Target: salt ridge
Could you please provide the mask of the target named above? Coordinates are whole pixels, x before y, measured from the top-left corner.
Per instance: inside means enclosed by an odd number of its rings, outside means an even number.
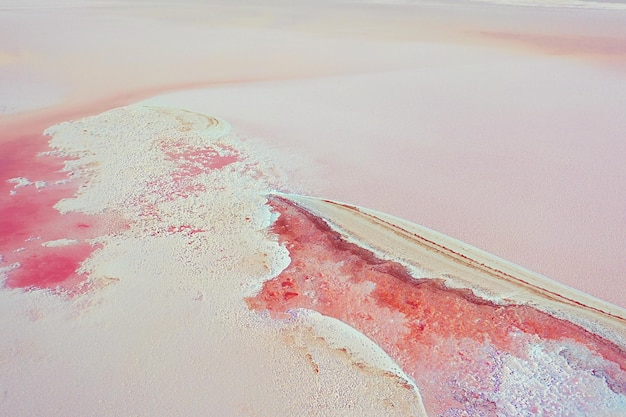
[[[53,408],[53,415],[99,415],[142,414],[148,397],[167,404],[150,415],[171,415],[172,410],[185,414],[240,415],[247,410],[272,415],[290,415],[309,407],[315,415],[348,407],[360,415],[422,415],[415,408],[415,393],[405,389],[398,380],[383,372],[362,370],[336,351],[341,344],[329,346],[312,335],[303,346],[282,340],[285,335],[314,332],[311,322],[276,322],[249,310],[243,299],[256,293],[264,281],[281,272],[289,264],[289,254],[265,230],[276,217],[266,203],[268,190],[286,188],[285,175],[274,152],[262,149],[257,142],[246,142],[229,133],[230,127],[221,120],[181,110],[139,106],[130,106],[48,128],[54,154],[65,159],[65,172],[81,184],[79,191],[54,205],[64,216],[121,212],[127,225],[86,240],[95,249],[76,271],[90,290],[68,300],[44,291],[0,291],[3,314],[14,319],[0,322],[0,331],[8,337],[0,346],[0,354],[13,359],[0,363],[0,385],[12,384],[3,406],[15,415],[40,414]],[[78,400],[69,404],[62,396],[41,392],[31,397],[35,380],[50,380],[55,375],[56,389],[49,392],[70,392]],[[56,239],[31,241],[40,248],[61,249],[76,246],[70,235]],[[185,392],[175,393],[162,382],[174,378]],[[313,351],[318,373],[302,366]],[[25,365],[22,355],[31,358]]]

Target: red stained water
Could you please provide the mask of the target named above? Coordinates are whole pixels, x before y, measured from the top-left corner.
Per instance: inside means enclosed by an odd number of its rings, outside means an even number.
[[[291,309],[306,308],[343,321],[366,335],[380,346],[417,382],[428,410],[435,415],[446,410],[471,405],[477,410],[494,413],[493,404],[477,393],[498,390],[498,365],[502,352],[523,358],[529,340],[570,340],[585,346],[608,361],[602,372],[613,390],[626,394],[626,353],[617,346],[567,321],[556,318],[528,306],[500,306],[479,298],[467,290],[448,289],[440,280],[415,279],[398,263],[379,259],[370,252],[344,240],[322,220],[280,198],[272,198],[270,204],[281,214],[271,229],[290,252],[291,263],[279,276],[266,282],[258,296],[246,300],[251,309],[268,310],[276,317],[286,316]]]
[[[4,285],[9,288],[59,288],[73,293],[85,277],[75,273],[80,265],[96,248],[84,241],[126,227],[118,216],[106,214],[93,216],[78,213],[62,214],[53,207],[60,199],[72,197],[81,183],[75,180],[70,181],[67,173],[61,171],[65,160],[54,156],[43,156],[39,153],[50,151],[46,138],[40,135],[28,135],[0,142],[0,230],[0,253],[2,257],[1,267],[20,266],[9,270]],[[25,178],[31,182],[44,181],[46,185],[38,189],[34,184],[20,186],[7,180],[20,177]],[[77,242],[66,246],[46,247],[41,243],[60,239],[76,240]]]

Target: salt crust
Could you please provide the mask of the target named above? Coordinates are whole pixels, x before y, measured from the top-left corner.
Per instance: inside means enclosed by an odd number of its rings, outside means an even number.
[[[304,309],[296,311],[296,318],[312,324],[316,332],[333,346],[348,349],[355,359],[359,360],[368,365],[379,369],[386,370],[400,377],[417,392],[419,392],[415,383],[393,360],[384,350],[366,336],[348,325],[339,320],[325,316],[315,311]]]
[[[275,216],[266,204],[268,190],[285,188],[286,180],[273,154],[236,138],[222,120],[180,110],[130,105],[88,118],[51,127],[46,131],[56,152],[70,158],[65,169],[84,184],[74,197],[60,201],[56,207],[63,212],[78,211],[86,213],[123,212],[130,228],[92,240],[102,246],[82,265],[81,272],[87,272],[93,291],[67,303],[39,291],[27,293],[0,292],[0,312],[11,319],[0,322],[0,331],[5,336],[0,348],[0,387],[13,386],[1,401],[13,414],[81,415],[199,415],[352,415],[359,416],[424,415],[417,392],[404,386],[393,374],[407,380],[393,363],[385,363],[373,342],[369,349],[362,340],[352,344],[355,335],[330,320],[311,313],[292,320],[276,321],[250,311],[242,299],[257,292],[264,280],[273,277],[289,264],[288,254],[266,230]],[[181,160],[163,152],[169,143],[185,148],[235,149],[238,160],[220,169],[207,170],[180,178]],[[55,389],[29,396],[35,381],[54,381]],[[291,334],[317,333],[302,350]],[[376,372],[349,365],[351,360],[369,364]],[[357,356],[349,360],[337,356],[341,347]],[[312,373],[306,364],[313,356],[318,370]],[[325,336],[333,340],[330,346],[318,342]]]
[[[49,241],[41,243],[42,246],[49,247],[57,247],[66,246],[78,243],[79,241],[75,239],[59,239],[57,240]]]
[[[589,369],[602,369],[603,358],[569,340],[559,341],[542,341],[537,338],[527,351],[527,358],[520,358],[507,354],[503,355],[501,386],[499,393],[488,393],[486,397],[509,415],[533,415],[538,408],[547,414],[558,415],[573,415],[618,416],[626,407],[626,397],[611,391],[603,379]],[[619,368],[618,364],[613,364],[614,368]],[[568,398],[564,403],[563,398]]]

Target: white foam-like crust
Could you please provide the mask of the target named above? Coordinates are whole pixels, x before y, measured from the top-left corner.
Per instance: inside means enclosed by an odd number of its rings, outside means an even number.
[[[47,247],[56,247],[67,246],[75,244],[79,242],[78,240],[74,239],[67,239],[63,238],[65,239],[59,239],[51,241],[42,242],[41,245]]]
[[[17,190],[20,188],[29,186],[34,185],[37,190],[47,187],[47,182],[40,180],[32,182],[28,179],[24,177],[18,177],[16,178],[8,179],[7,182],[15,184],[12,190],[8,191],[10,195],[15,195],[19,192]]]
[[[599,377],[589,370],[601,369],[603,360],[600,356],[571,341],[537,341],[528,345],[525,359],[508,354],[502,356],[500,385],[498,392],[487,393],[486,397],[501,410],[509,415],[533,415],[537,409],[551,415],[589,415],[610,417],[620,415],[626,407],[626,396],[618,394],[609,388],[603,378]],[[572,395],[577,389],[588,395]]]
[[[159,143],[164,142],[182,140],[189,144],[199,146],[204,140],[208,143],[225,135],[231,127],[226,123],[214,118],[183,112],[177,115],[175,110],[170,110],[170,117],[164,117],[169,110],[136,106],[112,110],[87,119],[53,126],[44,132],[53,137],[49,144],[64,154],[80,157],[66,162],[66,170],[83,177],[89,178],[89,184],[83,187],[76,198],[63,200],[56,206],[61,212],[76,211],[94,213],[117,207],[128,209],[147,190],[149,180],[161,177],[164,172],[174,169],[174,162],[167,161],[163,150],[159,148]],[[185,123],[190,123],[192,131],[185,135],[182,125],[177,126],[176,119],[184,117]]]
[[[27,186],[31,184],[32,184],[32,182],[26,178],[22,177],[18,177],[16,178],[8,179],[7,182],[17,184],[13,187],[15,188],[19,188]]]

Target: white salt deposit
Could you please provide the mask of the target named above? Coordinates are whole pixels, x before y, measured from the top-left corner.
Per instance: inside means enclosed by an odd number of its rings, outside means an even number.
[[[41,245],[47,247],[57,247],[66,246],[78,243],[79,241],[75,239],[58,239],[56,240],[43,242]]]
[[[14,190],[18,188],[24,187],[33,184],[31,181],[26,178],[22,177],[18,177],[7,180],[7,182],[15,184],[14,186]]]
[[[337,350],[341,343],[320,344],[317,336],[295,344],[293,335],[310,333],[310,323],[271,321],[248,309],[243,299],[259,290],[262,281],[280,272],[289,262],[288,253],[266,231],[273,216],[265,202],[268,191],[285,186],[282,159],[254,143],[238,139],[222,120],[180,110],[131,105],[74,122],[63,123],[46,130],[52,137],[51,146],[70,159],[64,168],[84,183],[75,196],[57,203],[59,211],[88,213],[121,212],[130,227],[92,240],[100,248],[81,266],[93,289],[70,300],[41,291],[0,291],[0,387],[0,407],[10,415],[168,415],[325,415],[392,416],[423,415],[418,396],[394,376],[376,369],[361,369]],[[42,242],[46,246],[71,245],[70,239]],[[313,351],[318,369],[310,369]],[[48,381],[43,390],[37,382]]]
[[[7,182],[15,184],[12,190],[8,191],[10,195],[15,195],[18,193],[18,189],[32,185],[34,185],[37,190],[47,187],[47,182],[39,180],[34,182],[29,180],[28,178],[22,177],[18,177],[16,178],[8,179]]]
[[[355,360],[363,363],[373,368],[380,369],[396,375],[406,382],[419,396],[419,390],[412,378],[405,373],[382,348],[373,341],[363,334],[341,321],[331,317],[324,316],[316,311],[302,309],[297,311],[297,319],[306,323],[315,329],[316,333],[325,339],[330,345],[338,348],[347,349]],[[423,408],[421,400],[415,405]],[[424,408],[423,413],[427,413]]]
[[[547,414],[573,415],[616,416],[621,414],[626,407],[626,397],[611,391],[602,376],[602,358],[586,349],[567,340],[558,342],[544,341],[537,341],[528,348],[526,360],[506,354],[501,365],[502,376],[497,393],[487,393],[486,397],[502,410],[506,410],[509,415],[531,415],[538,409]],[[580,395],[583,391],[587,395]],[[567,357],[571,356],[574,360]]]

